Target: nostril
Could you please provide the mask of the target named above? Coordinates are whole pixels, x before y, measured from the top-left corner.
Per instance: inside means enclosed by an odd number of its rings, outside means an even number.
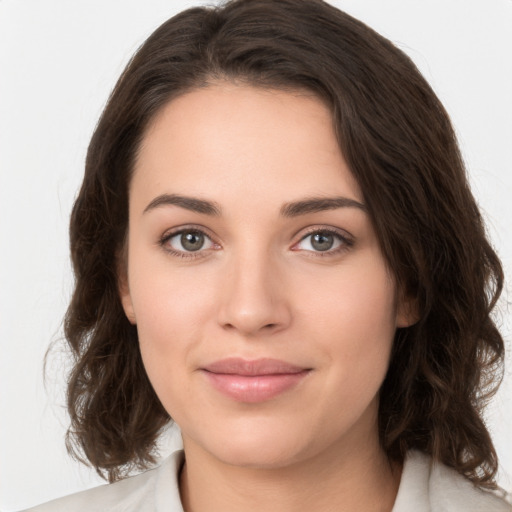
[[[292,318],[287,302],[283,300],[278,301],[275,297],[269,294],[274,290],[256,290],[254,286],[249,289],[240,286],[240,281],[236,281],[239,286],[223,296],[217,314],[218,325],[226,332],[238,331],[243,334],[252,336],[259,332],[269,334],[276,332],[287,326]]]

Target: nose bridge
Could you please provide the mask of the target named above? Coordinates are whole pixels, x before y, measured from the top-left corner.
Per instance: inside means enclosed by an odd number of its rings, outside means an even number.
[[[263,331],[276,331],[286,326],[290,320],[290,312],[286,297],[285,289],[282,285],[281,266],[275,257],[268,248],[245,247],[233,252],[227,263],[225,284],[222,291],[222,296],[219,313],[219,323],[225,328],[234,329],[245,335],[255,334]]]

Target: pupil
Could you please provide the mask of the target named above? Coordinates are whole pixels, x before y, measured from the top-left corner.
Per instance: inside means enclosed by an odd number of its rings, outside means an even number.
[[[333,236],[328,234],[316,234],[312,236],[312,241],[311,243],[314,248],[319,251],[324,251],[328,250],[333,246],[334,242]]]
[[[184,249],[191,251],[196,251],[202,248],[204,241],[204,235],[197,233],[189,232],[181,235],[181,243]]]

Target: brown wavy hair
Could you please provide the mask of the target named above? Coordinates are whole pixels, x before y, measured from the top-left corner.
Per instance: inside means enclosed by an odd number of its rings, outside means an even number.
[[[403,293],[416,299],[420,318],[414,326],[397,330],[389,369],[380,393],[379,426],[381,444],[391,460],[402,462],[408,449],[418,449],[460,472],[481,487],[494,487],[498,460],[481,411],[501,380],[505,344],[490,315],[502,289],[503,275],[500,262],[487,240],[480,212],[472,195],[451,123],[443,106],[411,60],[392,43],[356,19],[320,0],[234,0],[217,7],[193,8],[180,13],[160,26],[137,51],[115,86],[89,144],[83,183],[72,212],[70,230],[71,255],[77,282],[65,320],[65,334],[75,361],[69,376],[67,400],[71,423],[67,436],[68,450],[111,482],[154,463],[156,442],[164,428],[172,421],[150,385],[140,355],[136,328],[125,317],[118,293],[118,268],[123,251],[128,220],[128,191],[134,160],[148,124],[166,103],[184,92],[223,80],[282,90],[309,90],[329,105],[341,151],[359,184],[384,255]]]

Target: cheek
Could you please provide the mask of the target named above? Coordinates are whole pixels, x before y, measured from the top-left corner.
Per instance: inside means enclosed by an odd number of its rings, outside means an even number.
[[[323,294],[320,289],[308,297],[308,306],[302,310],[303,325],[302,332],[316,341],[316,347],[321,355],[322,367],[325,371],[324,377],[315,392],[314,408],[322,412],[317,415],[323,420],[317,428],[326,429],[333,438],[355,426],[368,421],[367,428],[375,428],[379,390],[386,375],[395,331],[395,300],[394,285],[384,268],[365,265],[361,269],[353,268],[331,279],[324,287]]]
[[[207,315],[212,304],[212,275],[208,275],[204,268],[184,263],[181,266],[167,257],[162,251],[156,251],[154,247],[139,247],[135,246],[130,254],[129,269],[129,282],[132,301],[138,327],[142,334],[141,341],[146,337],[155,343],[163,343],[167,346],[170,339],[176,338],[175,334],[181,334],[193,332],[203,318]]]
[[[208,284],[207,276],[199,276],[197,271],[194,278],[188,273],[169,271],[170,266],[159,262],[151,264],[147,259],[142,259],[144,265],[137,265],[137,261],[134,257],[130,272],[130,289],[135,315],[142,358],[150,380],[164,405],[168,402],[173,390],[182,391],[183,377],[191,366],[191,356],[200,344],[203,337],[204,325],[211,321],[213,304],[212,289]]]
[[[379,387],[387,369],[396,327],[395,285],[382,262],[378,259],[378,264],[369,262],[365,264],[343,269],[338,275],[333,275],[321,286],[305,287],[313,292],[304,295],[303,307],[299,315],[299,322],[303,322],[303,331],[309,331],[310,337],[318,340],[318,344],[332,368],[337,379],[342,380],[347,389],[359,386]]]
[[[395,285],[384,264],[380,259],[373,261],[369,258],[357,264],[340,267],[339,271],[329,274],[323,281],[311,275],[311,283],[303,283],[302,302],[304,306],[300,316],[305,316],[316,320],[319,331],[335,329],[346,338],[363,337],[359,340],[381,338],[388,339],[395,329],[396,308]]]

